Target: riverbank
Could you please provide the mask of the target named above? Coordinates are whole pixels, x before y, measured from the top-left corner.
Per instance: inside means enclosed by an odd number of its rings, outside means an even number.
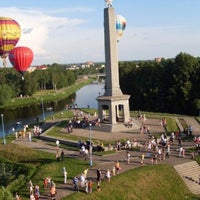
[[[43,102],[47,102],[56,100],[60,100],[65,98],[74,93],[86,85],[90,84],[93,80],[91,79],[87,79],[81,78],[83,79],[78,79],[74,84],[68,87],[60,89],[61,90],[42,90],[38,92],[36,92],[33,96],[29,97],[23,97],[13,98],[12,100],[8,101],[2,106],[0,106],[1,109],[12,108],[16,108],[20,107],[33,105],[37,104],[41,104],[41,100],[43,100]]]

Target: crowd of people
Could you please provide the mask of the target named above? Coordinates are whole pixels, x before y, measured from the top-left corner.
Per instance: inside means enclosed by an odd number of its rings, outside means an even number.
[[[32,180],[30,180],[28,184],[29,191],[30,195],[30,200],[39,200],[40,196],[40,190],[39,185],[35,184],[37,185],[33,185]]]
[[[158,164],[158,161],[164,160],[170,157],[171,153],[171,146],[177,142],[177,152],[178,157],[185,157],[186,150],[182,143],[182,139],[181,135],[179,131],[175,132],[172,132],[170,136],[164,133],[159,136],[152,136],[143,144],[135,139],[129,138],[124,140],[120,140],[116,141],[114,145],[108,145],[109,149],[118,151],[122,150],[126,150],[126,155],[125,159],[128,165],[131,164],[131,150],[136,147],[141,150],[140,160],[141,166],[146,165],[145,158],[150,158],[150,162],[153,164]],[[116,175],[120,173],[121,167],[119,161],[116,161],[112,168],[103,170],[99,168],[96,171],[96,181],[90,177],[90,178],[87,177],[88,169],[83,171],[80,176],[75,176],[72,180],[73,187],[74,191],[79,192],[80,190],[84,191],[89,194],[93,192],[94,181],[96,183],[97,191],[100,192],[101,190],[101,182],[105,180],[109,183],[111,182],[111,178]],[[79,116],[71,120],[67,121],[67,128],[69,133],[73,132],[73,128],[83,128],[87,126],[92,122],[85,116],[80,112]],[[93,146],[88,139],[88,141],[79,141],[78,146],[80,151],[80,155],[86,160],[90,159],[89,158],[89,152]],[[54,182],[48,177],[44,179],[44,186],[45,190],[49,190],[51,198],[54,199],[56,194],[56,186]],[[39,199],[40,193],[38,184],[34,186],[30,180],[29,184],[30,192],[30,199],[35,200]],[[60,143],[58,139],[56,142],[56,160],[60,161],[64,159],[64,151],[60,149]],[[145,115],[141,115],[139,118],[142,122],[140,129],[140,133],[149,133],[149,128],[145,124],[146,120],[147,120]],[[193,140],[195,146],[197,151],[200,152],[200,136],[195,136]],[[97,145],[97,151],[103,151],[106,149],[101,141]],[[68,173],[65,167],[63,167],[64,184],[68,183],[67,182],[67,177]],[[161,121],[161,126],[166,127],[167,123],[164,117]],[[33,132],[34,135],[38,135],[39,130],[38,127],[34,127]],[[187,130],[188,135],[192,134],[192,127],[190,126]],[[96,126],[96,120],[92,125]],[[83,117],[83,120],[82,120],[78,117]],[[17,193],[16,197],[20,195]]]
[[[80,177],[75,176],[72,181],[73,183],[73,188],[75,192],[79,192],[80,190],[80,188],[86,192],[87,193],[92,193],[92,189],[93,183],[92,179],[88,179],[87,177],[88,169],[85,169],[80,176]]]
[[[111,181],[111,176],[114,176],[120,173],[121,167],[119,161],[116,161],[111,171],[110,169],[103,170],[99,168],[96,169],[96,181],[94,179],[90,178],[87,177],[88,171],[88,169],[85,169],[78,178],[78,176],[75,176],[72,181],[73,185],[73,188],[75,192],[79,192],[80,190],[84,191],[89,194],[92,193],[93,189],[93,182],[95,181],[96,185],[96,191],[100,192],[101,190],[101,185],[102,181],[107,181],[109,184]]]
[[[15,130],[15,128],[12,129],[13,133],[14,131],[15,136],[15,140],[22,139],[26,139],[30,142],[32,141],[32,137],[34,136],[38,137],[40,136],[42,132],[42,128],[40,126],[36,126],[36,124],[32,129],[32,130],[30,129],[28,125],[24,125],[22,129],[18,130]]]
[[[49,191],[49,195],[51,199],[51,200],[55,200],[56,198],[56,185],[54,181],[49,177],[47,177],[43,179],[43,186],[45,191]],[[29,199],[32,200],[39,200],[40,198],[40,188],[38,184],[33,185],[32,180],[28,180],[30,181],[27,184],[27,186],[29,194]],[[22,200],[21,196],[20,196],[19,192],[16,192],[15,197],[16,200]]]
[[[84,113],[82,112],[84,111],[80,111],[75,109],[74,114],[74,115],[73,119],[71,119],[67,120],[66,125],[67,131],[68,133],[72,133],[74,128],[86,128],[90,126],[96,126],[100,127],[101,126],[101,122],[99,118],[97,118],[97,116],[96,111],[92,117],[89,112],[88,114]]]

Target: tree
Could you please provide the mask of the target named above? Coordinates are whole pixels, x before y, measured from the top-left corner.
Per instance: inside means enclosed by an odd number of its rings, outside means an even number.
[[[12,97],[13,92],[12,91],[11,87],[7,85],[1,85],[0,88],[0,105],[2,105],[7,101],[9,101]]]
[[[186,113],[190,113],[191,107],[190,109],[191,103],[191,96],[190,96],[192,88],[192,82],[193,82],[192,78],[192,74],[196,71],[196,67],[198,66],[198,62],[197,59],[190,55],[185,53],[180,53],[175,57],[174,64],[174,72],[173,79],[174,83],[173,87],[176,92],[176,112],[182,114]]]
[[[38,85],[37,79],[35,77],[33,80],[32,76],[33,77],[31,74],[27,73],[28,74],[25,74],[23,82],[22,80],[23,90],[23,94],[27,96],[27,95],[30,96],[37,91]]]
[[[0,190],[0,199],[3,200],[13,200],[13,195],[10,193],[11,192],[4,187],[1,187]]]
[[[120,85],[123,93],[131,95],[131,97],[129,101],[131,110],[139,109],[149,111],[163,112],[185,114],[193,115],[196,114],[199,105],[197,100],[200,99],[200,92],[199,88],[200,82],[200,58],[196,58],[188,54],[184,53],[180,53],[173,59],[164,59],[159,63],[153,61],[131,62],[120,62],[120,74],[119,72],[120,80]]]

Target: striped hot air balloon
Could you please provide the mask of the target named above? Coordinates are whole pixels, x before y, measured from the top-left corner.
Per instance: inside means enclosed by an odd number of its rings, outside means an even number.
[[[0,55],[3,60],[3,64],[5,68],[6,66],[6,58],[11,50],[14,48],[18,41],[21,35],[21,30],[20,26],[14,19],[6,17],[0,17]]]
[[[126,27],[126,23],[127,23],[125,18],[123,16],[119,15],[117,15],[116,18],[116,27],[117,41],[118,43],[119,39],[123,36],[123,31],[124,31]]]

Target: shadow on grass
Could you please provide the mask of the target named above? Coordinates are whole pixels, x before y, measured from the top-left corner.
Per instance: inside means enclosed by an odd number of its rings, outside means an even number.
[[[34,164],[38,163],[43,164],[47,164],[57,161],[52,159],[48,159],[44,158],[46,159],[39,159],[24,161],[20,161],[20,163],[30,164]]]

